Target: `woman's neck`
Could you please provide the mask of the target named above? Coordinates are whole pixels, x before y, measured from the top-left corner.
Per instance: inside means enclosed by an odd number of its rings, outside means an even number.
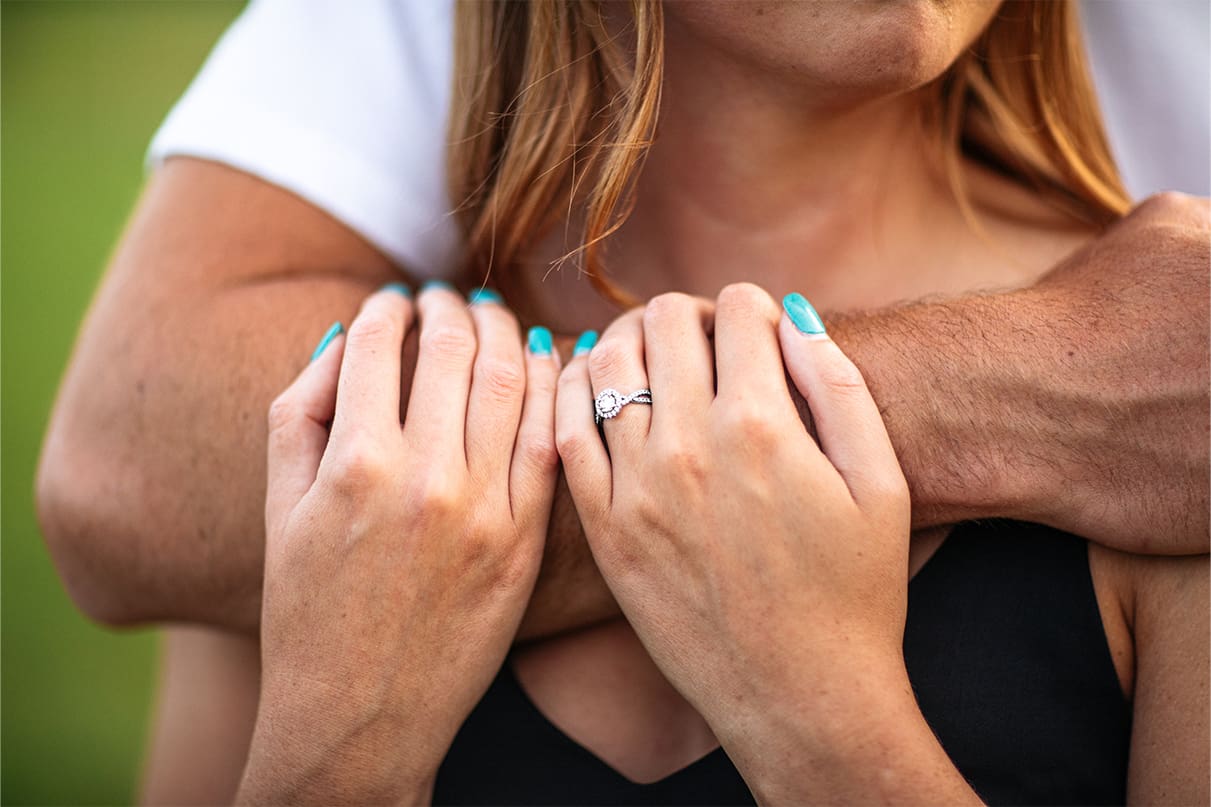
[[[637,204],[610,254],[610,271],[624,286],[646,294],[679,287],[711,294],[727,282],[761,274],[769,282],[782,277],[799,279],[806,273],[819,282],[844,275],[852,283],[855,273],[885,258],[913,251],[927,212],[936,220],[940,211],[949,213],[955,203],[925,160],[927,145],[910,105],[897,101],[848,112],[842,117],[790,127],[778,115],[762,114],[750,97],[737,105],[722,100],[709,108],[685,110],[682,103],[670,103],[637,187]],[[648,289],[634,286],[647,278]]]
[[[945,180],[937,135],[926,132],[921,116],[922,91],[842,103],[836,90],[803,87],[784,75],[737,62],[708,45],[678,34],[675,28],[667,32],[664,94],[656,137],[636,186],[636,205],[624,226],[607,242],[603,263],[611,282],[642,298],[673,290],[713,297],[727,282],[756,281],[777,297],[794,289],[809,295],[821,309],[838,310],[878,306],[928,295],[960,293],[979,288],[1019,286],[1031,280],[1088,236],[1048,213],[1040,201],[1019,185],[967,163],[964,174],[983,232],[972,227]],[[576,247],[576,223],[552,234],[530,263],[527,295],[538,304],[535,313],[557,327],[598,327],[614,314],[574,270],[551,274],[543,267]]]
[[[665,82],[659,129],[638,184],[636,207],[609,254],[610,275],[624,286],[644,296],[673,288],[712,293],[727,282],[759,276],[772,291],[802,287],[806,279],[822,293],[835,284],[850,287],[876,269],[880,285],[887,286],[884,265],[892,259],[905,272],[904,259],[919,253],[925,223],[959,218],[959,210],[938,169],[937,150],[920,123],[921,92],[843,103],[825,88],[800,86],[793,77],[745,64],[670,25],[666,42]]]

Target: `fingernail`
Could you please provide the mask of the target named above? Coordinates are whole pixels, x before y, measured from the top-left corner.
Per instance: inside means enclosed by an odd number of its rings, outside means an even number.
[[[804,296],[798,293],[792,293],[785,296],[783,300],[783,307],[792,322],[801,333],[807,335],[822,335],[827,332],[817,312]]]
[[[393,291],[405,297],[412,297],[412,290],[405,284],[400,282],[393,282],[385,285],[379,291]]]
[[[592,350],[598,340],[598,333],[593,330],[589,330],[582,333],[575,343],[574,347],[573,356],[580,356],[586,354]]]
[[[438,280],[429,280],[424,283],[421,288],[421,292],[437,289],[452,291],[454,290],[452,285],[446,281]]]
[[[338,336],[344,332],[343,324],[339,321],[332,324],[322,337],[312,355],[310,361],[314,361],[320,357],[331,342]]]
[[[470,293],[468,297],[469,303],[473,305],[487,303],[503,304],[503,299],[500,294],[491,289],[485,288],[477,288]]]
[[[551,354],[552,350],[552,334],[547,328],[539,326],[529,328],[527,340],[528,348],[531,353],[538,356],[547,356]]]

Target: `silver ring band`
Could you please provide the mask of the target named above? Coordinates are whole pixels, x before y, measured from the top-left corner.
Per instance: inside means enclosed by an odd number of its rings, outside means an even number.
[[[624,395],[612,388],[608,388],[597,394],[594,403],[595,424],[600,425],[604,420],[616,417],[625,405],[632,403],[652,405],[652,394],[650,389],[640,389],[628,395]]]

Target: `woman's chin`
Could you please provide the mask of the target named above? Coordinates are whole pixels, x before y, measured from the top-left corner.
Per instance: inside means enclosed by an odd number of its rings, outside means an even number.
[[[848,91],[859,97],[893,94],[918,87],[941,75],[987,27],[1000,3],[983,0],[959,0],[944,4],[931,0],[874,0],[866,2],[837,2],[833,0],[793,0],[789,2],[756,3],[748,2],[670,3],[664,7],[672,37],[692,36],[733,60],[782,75],[798,84],[836,93]]]

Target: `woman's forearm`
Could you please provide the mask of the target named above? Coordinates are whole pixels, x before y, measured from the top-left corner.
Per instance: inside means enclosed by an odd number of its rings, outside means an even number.
[[[723,726],[716,732],[760,804],[978,804],[982,802],[949,758],[918,709],[905,673],[899,672],[878,679],[868,671],[846,677],[844,684],[791,697],[760,712],[753,720]]]

